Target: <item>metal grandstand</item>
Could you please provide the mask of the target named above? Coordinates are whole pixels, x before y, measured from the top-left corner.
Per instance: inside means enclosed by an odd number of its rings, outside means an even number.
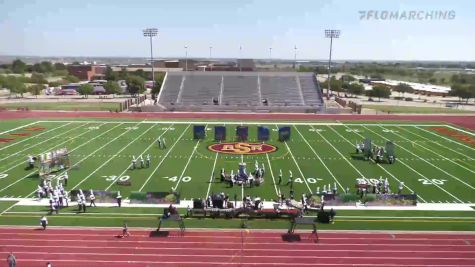
[[[323,106],[323,100],[321,90],[314,74],[310,73],[282,72],[168,72],[158,99],[159,104],[170,110],[183,111],[233,111],[237,110],[277,112],[320,112]]]

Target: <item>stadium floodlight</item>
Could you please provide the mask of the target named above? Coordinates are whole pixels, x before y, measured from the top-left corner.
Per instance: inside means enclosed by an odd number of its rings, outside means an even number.
[[[340,30],[332,30],[327,29],[326,31],[325,29],[325,36],[326,38],[330,38],[330,50],[329,54],[328,73],[328,77],[327,84],[328,82],[327,95],[327,99],[329,99],[331,91],[330,82],[331,70],[331,66],[332,48],[332,42],[333,38],[339,38],[340,34]]]
[[[294,69],[296,69],[296,64],[297,66],[296,62],[297,52],[297,48],[295,44],[294,49]]]
[[[212,71],[212,66],[211,62],[212,54],[212,48],[214,47],[210,46],[209,47],[209,55],[210,67],[210,71]]]
[[[157,36],[158,34],[158,29],[156,28],[147,28],[143,30],[143,34],[145,37],[149,37],[150,41],[150,58],[152,69],[152,78],[153,84],[152,82],[152,87],[155,85],[154,72],[153,52],[153,40],[152,42],[153,37]]]
[[[240,73],[242,70],[241,64],[242,56],[242,46],[240,46],[239,49],[239,57],[238,61]]]
[[[188,69],[187,62],[188,49],[188,46],[185,45],[184,47],[185,49],[185,71],[189,70]]]

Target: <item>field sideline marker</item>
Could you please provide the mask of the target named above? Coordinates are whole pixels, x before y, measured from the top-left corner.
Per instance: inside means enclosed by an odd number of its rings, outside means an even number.
[[[231,125],[241,125],[244,123],[241,121],[200,121],[196,120],[186,121],[176,121],[168,120],[170,121],[160,120],[149,120],[147,121],[142,121],[142,123],[159,124],[171,124],[169,123],[178,124],[213,124],[221,125],[224,123]],[[275,122],[269,123],[269,121],[262,120],[264,121],[246,121],[245,124],[250,125],[274,124],[277,125],[287,125],[291,124],[296,125],[315,125],[313,126],[323,125],[342,126],[345,124],[341,122],[292,122],[293,121]],[[384,123],[352,123],[347,125],[362,126],[409,126],[432,127],[450,127],[459,130],[459,129],[449,125],[445,124],[421,124],[399,123],[392,124]],[[41,120],[40,122],[63,122],[61,123],[70,122],[74,123],[83,122],[97,122],[99,121],[76,120],[55,120],[51,121],[47,120]],[[137,122],[131,121],[111,121],[101,120],[101,122],[110,123],[117,123],[132,124]]]
[[[379,164],[376,165],[381,168],[383,170],[394,179],[400,183],[401,183],[401,181],[383,167]],[[327,126],[342,138],[352,145],[353,145],[350,141],[343,136],[337,131],[330,126]],[[411,193],[414,193],[414,191],[404,183],[404,187],[405,187],[411,191]],[[418,195],[418,199],[419,197],[422,201],[427,203],[427,201],[425,199]],[[357,132],[352,132],[355,134],[356,134],[362,138],[364,138],[362,135]],[[370,160],[374,161],[373,159]]]

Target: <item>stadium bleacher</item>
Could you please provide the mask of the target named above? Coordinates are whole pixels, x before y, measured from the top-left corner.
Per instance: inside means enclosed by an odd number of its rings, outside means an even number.
[[[238,110],[248,110],[266,112],[286,112],[287,109],[291,112],[317,112],[321,110],[323,103],[321,91],[314,73],[275,72],[169,72],[166,76],[158,102],[171,110],[198,110],[207,111],[211,110],[224,111],[230,108]]]

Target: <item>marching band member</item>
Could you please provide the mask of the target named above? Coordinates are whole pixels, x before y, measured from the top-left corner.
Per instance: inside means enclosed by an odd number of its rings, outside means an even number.
[[[89,197],[90,201],[90,206],[91,208],[94,204],[94,207],[96,207],[95,201],[95,197],[92,189],[91,188]]]

